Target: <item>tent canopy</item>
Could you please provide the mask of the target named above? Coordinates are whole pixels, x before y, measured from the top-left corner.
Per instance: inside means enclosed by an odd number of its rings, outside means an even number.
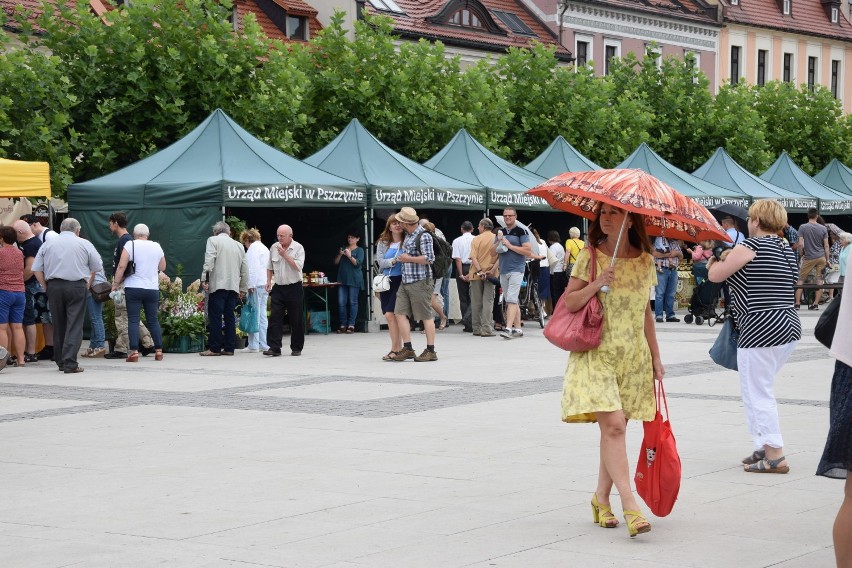
[[[808,198],[772,184],[750,173],[733,159],[723,148],[719,147],[709,159],[693,173],[693,175],[727,189],[743,193],[754,199],[769,198],[778,200],[789,211],[807,211],[808,208],[817,206],[817,200],[813,198]]]
[[[677,168],[664,160],[643,141],[632,154],[616,167],[641,169],[666,183],[681,193],[708,207],[727,202],[746,207],[748,198],[744,193],[724,188],[706,181]]]
[[[487,207],[508,206],[529,209],[552,210],[542,198],[525,194],[525,191],[545,181],[542,177],[501,158],[483,146],[464,129],[460,129],[447,145],[423,164],[431,169],[471,184],[484,187],[488,191]]]
[[[13,160],[0,158],[0,197],[12,198],[19,197],[51,197],[51,192],[49,166],[48,162],[33,162]]]
[[[375,138],[357,119],[353,119],[341,133],[325,147],[303,161],[330,173],[359,182],[369,187],[372,206],[390,208],[409,206],[444,209],[454,209],[480,206],[485,209],[485,192],[482,186],[470,184],[430,169],[394,151]]]
[[[571,172],[597,170],[603,169],[600,166],[589,160],[577,150],[560,135],[559,135],[541,154],[527,165],[526,169],[546,178],[550,178],[565,172]]]
[[[69,205],[73,211],[102,209],[105,204],[117,209],[174,208],[209,206],[309,206],[350,205],[363,206],[367,203],[363,185],[327,173],[306,164],[262,142],[247,132],[218,108],[196,128],[180,140],[148,157],[113,173],[85,182],[72,184],[69,188]]]
[[[802,169],[798,167],[786,151],[782,151],[778,158],[759,178],[798,194],[819,199],[819,208],[822,213],[844,214],[852,211],[852,196],[838,192],[820,183],[805,173]]]
[[[836,159],[833,159],[827,166],[812,178],[833,190],[852,196],[852,170]]]

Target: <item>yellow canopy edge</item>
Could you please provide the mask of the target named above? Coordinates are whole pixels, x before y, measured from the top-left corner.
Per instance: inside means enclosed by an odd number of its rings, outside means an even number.
[[[49,167],[48,162],[32,162],[12,160],[0,158],[0,197],[51,197],[51,191]]]

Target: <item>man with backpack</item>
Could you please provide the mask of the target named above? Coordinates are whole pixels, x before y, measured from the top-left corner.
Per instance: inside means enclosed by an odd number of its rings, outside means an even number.
[[[393,357],[393,361],[400,362],[412,359],[418,362],[437,361],[437,355],[435,351],[435,324],[432,314],[431,298],[433,291],[435,278],[434,274],[436,257],[435,237],[419,224],[419,218],[414,208],[404,207],[396,215],[396,219],[401,223],[407,235],[402,244],[402,253],[396,257],[398,262],[402,264],[402,282],[398,291],[394,313],[404,347]],[[412,346],[409,316],[416,321],[422,321],[427,341],[427,347],[418,357]],[[436,268],[446,271],[446,266]]]

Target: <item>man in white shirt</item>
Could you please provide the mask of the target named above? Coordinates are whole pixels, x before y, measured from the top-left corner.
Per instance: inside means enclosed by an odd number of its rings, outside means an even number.
[[[300,356],[304,345],[304,322],[303,318],[304,302],[304,294],[302,286],[302,272],[305,260],[305,248],[293,239],[293,229],[288,225],[280,225],[276,231],[277,242],[270,247],[270,258],[267,267],[267,278],[266,289],[270,293],[271,305],[267,338],[269,347],[262,355],[274,357],[281,356],[284,314],[286,310],[291,335],[290,344],[292,356]]]
[[[473,233],[473,224],[469,221],[464,221],[461,227],[461,231],[462,235],[453,240],[452,245],[452,257],[454,261],[457,277],[457,287],[463,326],[463,331],[469,333],[473,332],[471,316],[470,289],[469,272],[471,264],[470,256],[471,244],[474,238]]]

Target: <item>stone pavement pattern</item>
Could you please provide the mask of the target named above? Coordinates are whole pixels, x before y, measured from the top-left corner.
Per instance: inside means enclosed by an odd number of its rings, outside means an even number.
[[[528,322],[523,340],[471,337],[455,325],[437,336],[438,363],[385,363],[379,359],[388,349],[387,334],[308,335],[303,356],[270,359],[251,353],[224,359],[172,354],[159,364],[148,356],[135,365],[105,360],[82,360],[87,372],[65,376],[46,363],[0,372],[0,568],[266,566],[296,568],[635,566],[644,567],[832,567],[831,525],[842,496],[842,482],[813,476],[827,432],[829,387],[834,362],[811,335],[818,314],[801,313],[807,333],[775,385],[791,469],[788,475],[743,474],[738,460],[750,451],[735,373],[713,366],[706,354],[720,327],[658,324],[671,417],[683,463],[684,479],[676,509],[665,519],[650,517],[654,531],[630,540],[624,524],[611,531],[592,524],[589,503],[597,475],[597,425],[565,425],[559,422],[561,383],[567,356],[549,345]],[[641,423],[630,423],[627,452],[634,463],[642,433]],[[422,350],[425,336],[414,334],[415,349]]]

